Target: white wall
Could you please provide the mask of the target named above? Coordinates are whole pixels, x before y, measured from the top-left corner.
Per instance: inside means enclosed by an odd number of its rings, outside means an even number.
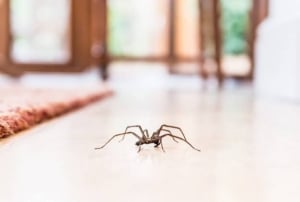
[[[300,0],[269,0],[270,2],[269,14],[272,19],[277,18],[283,19],[284,18],[288,18],[292,16],[299,15],[300,13]]]
[[[260,95],[267,95],[282,99],[286,99],[300,101],[300,0],[270,0],[270,15],[266,21],[262,23],[258,30],[258,35],[256,43],[256,61],[255,84],[256,92]]]

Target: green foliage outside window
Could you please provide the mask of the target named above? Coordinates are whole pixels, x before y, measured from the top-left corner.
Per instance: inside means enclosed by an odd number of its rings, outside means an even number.
[[[248,48],[247,43],[247,34],[249,26],[249,13],[251,6],[251,0],[221,0],[222,12],[222,18],[221,22],[223,30],[223,50],[225,54],[236,55],[246,53]]]

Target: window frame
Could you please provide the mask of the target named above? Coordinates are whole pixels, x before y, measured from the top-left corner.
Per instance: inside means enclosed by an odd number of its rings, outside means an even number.
[[[92,28],[92,22],[93,18],[90,12],[93,6],[97,1],[90,0],[86,1],[78,0],[71,0],[70,4],[71,4],[69,27],[70,31],[70,58],[68,62],[62,64],[44,63],[21,63],[12,61],[10,54],[11,46],[10,25],[10,9],[9,0],[0,0],[0,18],[5,19],[0,22],[0,57],[2,54],[2,59],[0,62],[0,70],[7,73],[18,75],[28,71],[37,72],[76,72],[81,71],[89,67],[93,62],[95,63],[100,62],[101,58],[93,57],[91,51],[92,44],[95,42],[92,38],[92,31],[96,32],[99,31]],[[100,38],[96,40],[105,41],[105,37],[100,34]],[[99,21],[101,27],[105,20],[101,18]],[[99,30],[102,34],[103,29]],[[95,5],[99,7],[99,3]],[[100,2],[106,3],[101,0]],[[100,6],[104,6],[101,3]],[[104,48],[105,44],[103,44]]]

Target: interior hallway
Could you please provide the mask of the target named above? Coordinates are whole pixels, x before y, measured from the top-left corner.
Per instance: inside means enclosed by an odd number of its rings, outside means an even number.
[[[112,77],[110,85],[116,90],[116,94],[112,97],[78,111],[45,123],[27,131],[0,141],[0,158],[1,162],[0,171],[0,201],[57,202],[70,201],[79,202],[90,201],[139,201],[166,201],[253,202],[299,201],[300,173],[299,145],[300,141],[300,107],[287,102],[274,102],[267,98],[261,99],[255,98],[250,87],[246,85],[237,87],[233,84],[219,92],[214,86],[214,81],[210,81],[210,88],[202,89],[204,83],[197,77],[169,76],[164,68],[151,67],[138,68],[133,66],[122,69],[117,63],[111,69]],[[180,126],[192,144],[203,151],[199,153],[193,150],[182,142],[177,144],[171,140],[164,139],[165,154],[159,148],[154,149],[152,145],[144,146],[140,153],[136,152],[135,139],[129,136],[121,143],[115,140],[104,149],[95,151],[94,147],[101,145],[114,134],[122,132],[127,125],[140,124],[151,131],[157,129],[162,123],[166,123]],[[128,70],[132,74],[125,74]]]

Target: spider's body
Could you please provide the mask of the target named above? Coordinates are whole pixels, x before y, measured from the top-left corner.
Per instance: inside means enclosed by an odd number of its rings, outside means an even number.
[[[146,138],[147,139],[143,139],[136,142],[136,145],[139,146],[145,144],[152,144],[159,145],[159,140],[158,139]]]
[[[157,133],[153,133],[153,134],[150,138],[147,131],[148,130],[143,131],[147,134],[143,136],[142,137],[139,141],[136,142],[137,147],[138,146],[145,144],[155,144],[156,148],[160,143],[160,138],[158,134]]]
[[[138,152],[142,151],[141,150],[141,145],[146,144],[155,144],[155,148],[161,145],[162,150],[165,151],[163,146],[162,141],[163,138],[168,136],[172,138],[176,143],[178,141],[176,140],[181,140],[185,142],[189,145],[194,149],[198,151],[200,151],[200,150],[191,145],[187,140],[181,128],[175,126],[167,125],[163,124],[157,131],[153,132],[152,136],[150,137],[147,129],[145,130],[144,131],[140,125],[128,126],[126,129],[124,133],[119,134],[115,135],[106,142],[102,147],[96,148],[94,149],[101,149],[105,147],[110,141],[116,137],[121,136],[123,136],[121,140],[122,141],[125,137],[125,135],[130,134],[131,134],[138,138],[138,141],[136,142],[136,146],[140,146]],[[181,133],[183,137],[176,136],[172,134],[169,128],[174,129],[178,129]],[[128,130],[135,127],[139,129],[142,136],[137,135],[135,132],[130,132]],[[164,132],[164,134],[161,133]]]

